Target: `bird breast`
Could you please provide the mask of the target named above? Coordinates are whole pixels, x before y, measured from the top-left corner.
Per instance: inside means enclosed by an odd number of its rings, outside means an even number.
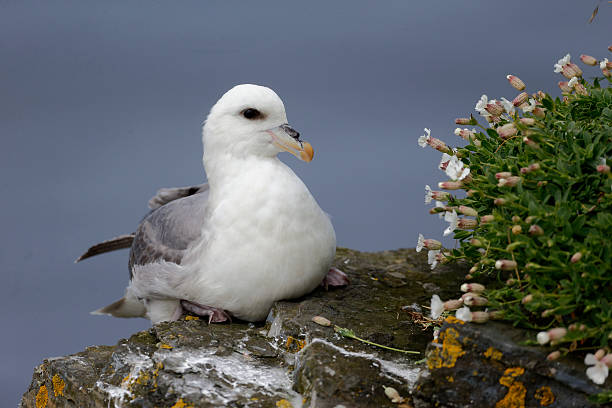
[[[236,171],[233,177],[227,178],[218,186],[210,179],[211,189],[203,244],[190,256],[196,282],[191,286],[193,300],[203,304],[221,307],[233,313],[237,317],[248,320],[256,320],[264,318],[273,302],[277,300],[298,297],[311,291],[319,284],[326,274],[335,254],[335,234],[329,218],[320,208],[302,181],[280,161],[276,159],[271,161],[249,166],[243,171]]]

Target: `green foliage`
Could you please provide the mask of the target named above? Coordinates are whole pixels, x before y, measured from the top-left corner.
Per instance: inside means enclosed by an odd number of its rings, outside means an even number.
[[[524,109],[522,119],[517,113],[509,112],[494,118],[491,127],[482,127],[468,145],[458,149],[456,154],[470,170],[470,175],[462,181],[467,197],[450,196],[445,211],[465,206],[476,209],[479,223],[474,230],[455,230],[454,238],[459,240],[460,248],[444,252],[446,260],[466,259],[472,266],[469,278],[487,284],[488,310],[492,317],[507,320],[518,326],[542,330],[558,327],[568,328],[567,334],[552,344],[563,353],[603,348],[610,354],[612,342],[612,176],[608,166],[612,165],[612,91],[609,78],[598,78],[591,84],[579,77],[577,92],[566,93],[562,100],[540,92],[534,94],[535,110]],[[514,124],[517,132],[503,139],[501,126]],[[515,261],[516,267],[503,268],[499,260]],[[506,200],[502,204],[494,201],[501,198]]]

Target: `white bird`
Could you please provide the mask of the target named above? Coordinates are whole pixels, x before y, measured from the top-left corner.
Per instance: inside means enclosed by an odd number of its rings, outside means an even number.
[[[213,106],[203,128],[204,164],[208,182],[199,186],[163,189],[149,201],[151,211],[140,224],[135,234],[125,235],[91,247],[78,261],[97,254],[131,246],[129,263],[130,281],[123,298],[92,313],[112,315],[118,317],[148,317],[152,323],[178,319],[185,310],[209,317],[209,322],[224,321],[231,317],[252,321],[265,319],[274,301],[299,297],[310,292],[320,284],[339,286],[348,284],[348,279],[341,271],[330,267],[335,255],[336,241],[334,229],[327,214],[323,212],[304,184],[291,169],[278,159],[277,154],[286,151],[307,162],[312,160],[313,150],[310,144],[301,140],[297,131],[289,127],[283,103],[273,90],[261,86],[245,84],[232,88]]]

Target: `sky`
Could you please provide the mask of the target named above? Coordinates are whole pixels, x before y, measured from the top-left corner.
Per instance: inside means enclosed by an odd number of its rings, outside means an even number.
[[[0,401],[14,407],[31,380],[33,368],[45,358],[79,352],[88,345],[111,344],[149,326],[148,320],[92,316],[88,313],[121,297],[128,280],[126,249],[74,264],[74,259],[93,243],[133,231],[147,211],[147,201],[158,188],[203,183],[201,126],[211,106],[234,84],[253,83],[272,87],[284,101],[289,121],[316,150],[312,163],[302,163],[286,153],[280,156],[305,182],[323,209],[331,214],[340,246],[372,251],[415,246],[418,233],[439,239],[445,226],[423,203],[424,185],[446,180],[437,167],[440,153],[416,146],[424,127],[452,146],[462,143],[454,134],[454,118],[469,115],[480,96],[513,98],[517,93],[504,78],[510,73],[520,76],[532,93],[540,89],[559,95],[552,64],[569,52],[576,61],[581,53],[610,58],[612,6],[603,1],[593,24],[586,23],[597,2],[582,0],[365,1],[361,0],[289,2],[281,0],[258,2],[184,0],[180,1],[0,0],[0,189],[1,193],[0,296],[2,335],[0,339]],[[597,70],[583,67],[587,76]]]

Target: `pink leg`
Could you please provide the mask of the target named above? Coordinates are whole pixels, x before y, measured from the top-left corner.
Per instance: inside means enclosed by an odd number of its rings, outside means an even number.
[[[225,310],[208,306],[185,300],[181,300],[181,304],[184,309],[199,316],[209,316],[208,323],[212,323],[223,322],[228,320],[231,321],[231,316]]]
[[[337,287],[346,286],[350,284],[348,277],[345,273],[338,269],[334,267],[329,269],[328,273],[321,283],[321,286],[324,286],[327,290],[329,286],[333,287]]]

